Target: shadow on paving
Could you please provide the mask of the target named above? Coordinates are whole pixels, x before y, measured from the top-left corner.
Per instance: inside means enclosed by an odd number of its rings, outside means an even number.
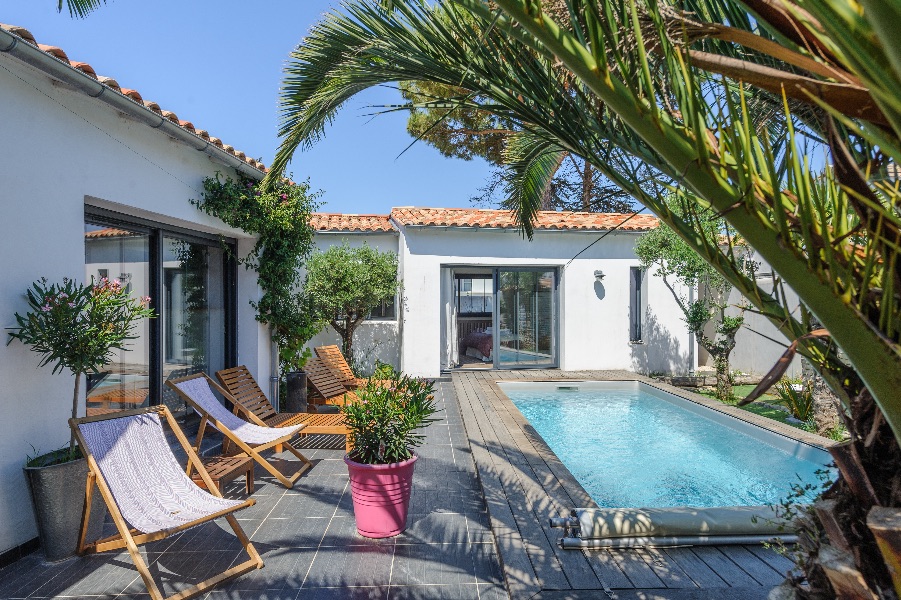
[[[265,562],[265,567],[224,583],[201,598],[222,599],[461,599],[500,600],[508,598],[485,503],[457,404],[449,382],[439,382],[436,396],[440,420],[427,429],[416,467],[407,531],[394,538],[373,541],[356,533],[341,436],[308,436],[295,445],[315,464],[289,491],[280,486],[260,467],[255,468],[255,506],[235,514]],[[0,570],[0,598],[148,598],[146,590],[127,552],[115,552],[69,559],[56,564],[45,563],[38,551]],[[179,592],[245,559],[242,548],[225,521],[205,524],[173,537],[140,547],[158,586],[167,595]],[[226,486],[226,497],[245,498],[244,479],[240,478]],[[216,438],[203,444],[205,454],[216,453]],[[291,463],[295,458],[283,452],[275,463]],[[185,434],[193,436],[189,422]],[[108,522],[106,534],[115,532]]]

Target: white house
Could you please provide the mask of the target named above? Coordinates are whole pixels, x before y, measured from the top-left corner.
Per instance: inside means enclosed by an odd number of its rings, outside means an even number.
[[[219,172],[235,177],[239,171],[257,179],[263,176],[261,164],[110,78],[98,77],[89,64],[70,62],[63,49],[38,44],[27,30],[0,24],[0,137],[3,147],[0,169],[0,198],[5,226],[0,241],[2,280],[0,287],[0,322],[4,328],[15,326],[14,313],[27,310],[24,293],[34,280],[45,277],[53,283],[67,277],[83,280],[104,276],[121,278],[138,295],[150,295],[161,317],[145,323],[132,349],[119,355],[107,374],[90,381],[92,401],[121,388],[139,402],[161,401],[164,377],[192,368],[217,369],[246,362],[254,372],[269,376],[271,350],[267,331],[257,323],[248,302],[260,296],[254,272],[237,267],[221,246],[220,235],[241,255],[251,249],[254,240],[195,209],[188,200],[200,198],[203,178]],[[38,356],[17,341],[0,345],[0,378],[4,388],[0,404],[0,565],[33,547],[37,532],[22,468],[26,453],[48,451],[66,445],[73,378],[38,366]],[[202,293],[203,305],[187,307],[185,286]]]
[[[356,359],[367,367],[377,358],[411,374],[433,377],[450,368],[479,366],[502,368],[627,369],[643,372],[689,372],[695,366],[691,340],[681,319],[681,312],[661,280],[643,273],[633,249],[636,239],[644,232],[657,226],[657,219],[650,215],[540,212],[532,241],[523,238],[509,211],[397,207],[388,215],[315,215],[313,221],[320,249],[345,242],[351,245],[367,244],[397,253],[402,290],[394,306],[362,324],[355,337]],[[311,346],[339,340],[330,327],[311,341]]]
[[[0,190],[5,228],[1,237],[0,322],[7,328],[15,326],[14,313],[27,310],[24,292],[35,280],[118,278],[136,295],[150,296],[159,317],[143,323],[130,350],[119,353],[107,371],[86,381],[82,412],[169,401],[163,381],[195,369],[208,372],[244,363],[261,383],[270,379],[276,367],[268,331],[257,322],[250,302],[261,297],[255,274],[235,263],[253,247],[254,239],[197,210],[189,201],[201,197],[203,179],[218,173],[262,178],[264,166],[113,79],[97,75],[89,64],[70,61],[63,49],[37,44],[28,30],[0,24],[0,138],[3,144]],[[318,247],[340,243],[367,244],[397,253],[403,292],[358,329],[357,346],[364,364],[379,358],[415,375],[436,376],[446,369],[474,367],[592,369],[628,369],[644,372],[687,372],[695,368],[698,355],[674,301],[659,279],[643,273],[633,252],[636,238],[657,224],[654,216],[575,213],[542,213],[532,241],[524,240],[507,212],[463,209],[395,208],[389,216],[315,215]],[[21,466],[30,447],[42,453],[66,445],[73,377],[38,367],[39,358],[21,343],[0,344],[0,412],[0,567],[35,547],[37,531]],[[311,345],[336,341],[334,331],[325,331]]]

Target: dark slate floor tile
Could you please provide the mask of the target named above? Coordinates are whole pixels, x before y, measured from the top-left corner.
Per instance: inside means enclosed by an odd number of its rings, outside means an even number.
[[[389,587],[385,586],[377,587],[349,587],[327,588],[307,588],[301,589],[296,600],[387,600]]]
[[[493,543],[487,544],[471,544],[475,575],[478,583],[483,584],[490,584],[503,585],[503,576],[496,548]]]
[[[378,539],[368,538],[359,534],[356,528],[356,522],[354,517],[335,517],[330,520],[329,524],[321,543],[322,547],[333,547],[387,545],[393,545],[397,538],[395,537]]]
[[[422,585],[400,586],[391,586],[388,598],[390,600],[480,600],[480,589],[476,584],[452,584],[450,585]]]
[[[318,547],[328,524],[328,517],[295,517],[278,519],[272,518],[265,520],[253,534],[251,541],[281,548]]]
[[[470,545],[465,543],[457,544],[415,544],[395,546],[395,562],[391,577],[391,585],[406,585],[439,584],[447,585],[456,584],[476,584],[472,552]]]
[[[312,461],[316,464],[305,476],[310,478],[322,476],[340,476],[347,477],[347,466],[342,459],[321,458],[317,458]]]
[[[331,517],[335,512],[336,507],[343,493],[343,488],[346,482],[336,482],[336,485],[320,485],[317,480],[316,483],[308,485],[294,493],[282,497],[269,514],[268,518]],[[310,482],[315,480],[309,479],[304,482]]]
[[[264,564],[264,568],[247,573],[223,586],[224,590],[230,592],[245,592],[239,597],[254,598],[263,598],[258,593],[264,590],[269,591],[278,591],[280,596],[267,596],[285,598],[290,597],[289,590],[293,590],[294,595],[301,586],[316,553],[316,549],[300,548],[269,548],[264,551],[259,547]]]
[[[427,514],[409,515],[406,530],[397,537],[397,544],[465,543],[469,540],[466,525],[466,518],[463,514],[453,513],[442,513],[434,512]]]
[[[320,547],[313,562],[303,587],[379,586],[389,584],[394,546],[389,546],[360,546],[351,548],[329,547]]]
[[[192,553],[178,552],[171,555],[165,553],[150,565],[150,570],[158,587],[166,597],[182,592],[198,583],[226,570],[234,563],[246,561],[249,557],[241,551],[240,557],[236,551],[208,551],[203,553]],[[133,585],[131,589],[138,587],[138,591],[144,591],[143,582],[138,580],[140,587]]]

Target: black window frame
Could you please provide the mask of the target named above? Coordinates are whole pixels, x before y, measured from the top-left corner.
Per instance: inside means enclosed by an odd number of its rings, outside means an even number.
[[[236,258],[237,241],[233,238],[187,229],[121,213],[104,208],[86,205],[84,215],[85,224],[114,227],[119,226],[129,230],[149,235],[149,283],[150,307],[154,309],[159,318],[149,319],[149,405],[158,405],[162,403],[163,367],[164,362],[162,336],[164,304],[163,299],[163,241],[165,237],[182,239],[186,241],[223,249],[223,291],[225,302],[225,319],[224,336],[226,369],[237,365],[237,290],[238,262]]]
[[[463,274],[459,273],[454,275],[455,280],[457,281],[455,299],[455,307],[457,316],[461,317],[485,318],[493,316],[494,304],[494,299],[496,282],[493,274]],[[492,280],[492,291],[488,298],[488,306],[489,310],[484,312],[463,312],[461,309],[461,304],[462,280]]]
[[[629,325],[629,330],[630,342],[635,343],[643,343],[644,310],[645,294],[644,286],[645,276],[645,269],[638,267],[630,267],[629,274],[630,289],[629,292],[629,308],[630,312]]]

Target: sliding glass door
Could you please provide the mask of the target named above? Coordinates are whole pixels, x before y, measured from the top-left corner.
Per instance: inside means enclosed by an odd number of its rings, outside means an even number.
[[[529,368],[552,367],[557,366],[556,272],[551,269],[502,269],[496,271],[496,302],[494,346],[495,368]]]
[[[140,321],[125,351],[116,352],[104,372],[88,376],[88,414],[98,414],[150,404],[166,404],[176,414],[187,415],[185,404],[165,385],[165,381],[199,372],[211,373],[234,365],[236,360],[235,285],[237,268],[232,252],[233,244],[224,245],[219,237],[157,223],[92,207],[85,214],[85,281],[116,278],[135,296],[149,296],[157,318]]]

